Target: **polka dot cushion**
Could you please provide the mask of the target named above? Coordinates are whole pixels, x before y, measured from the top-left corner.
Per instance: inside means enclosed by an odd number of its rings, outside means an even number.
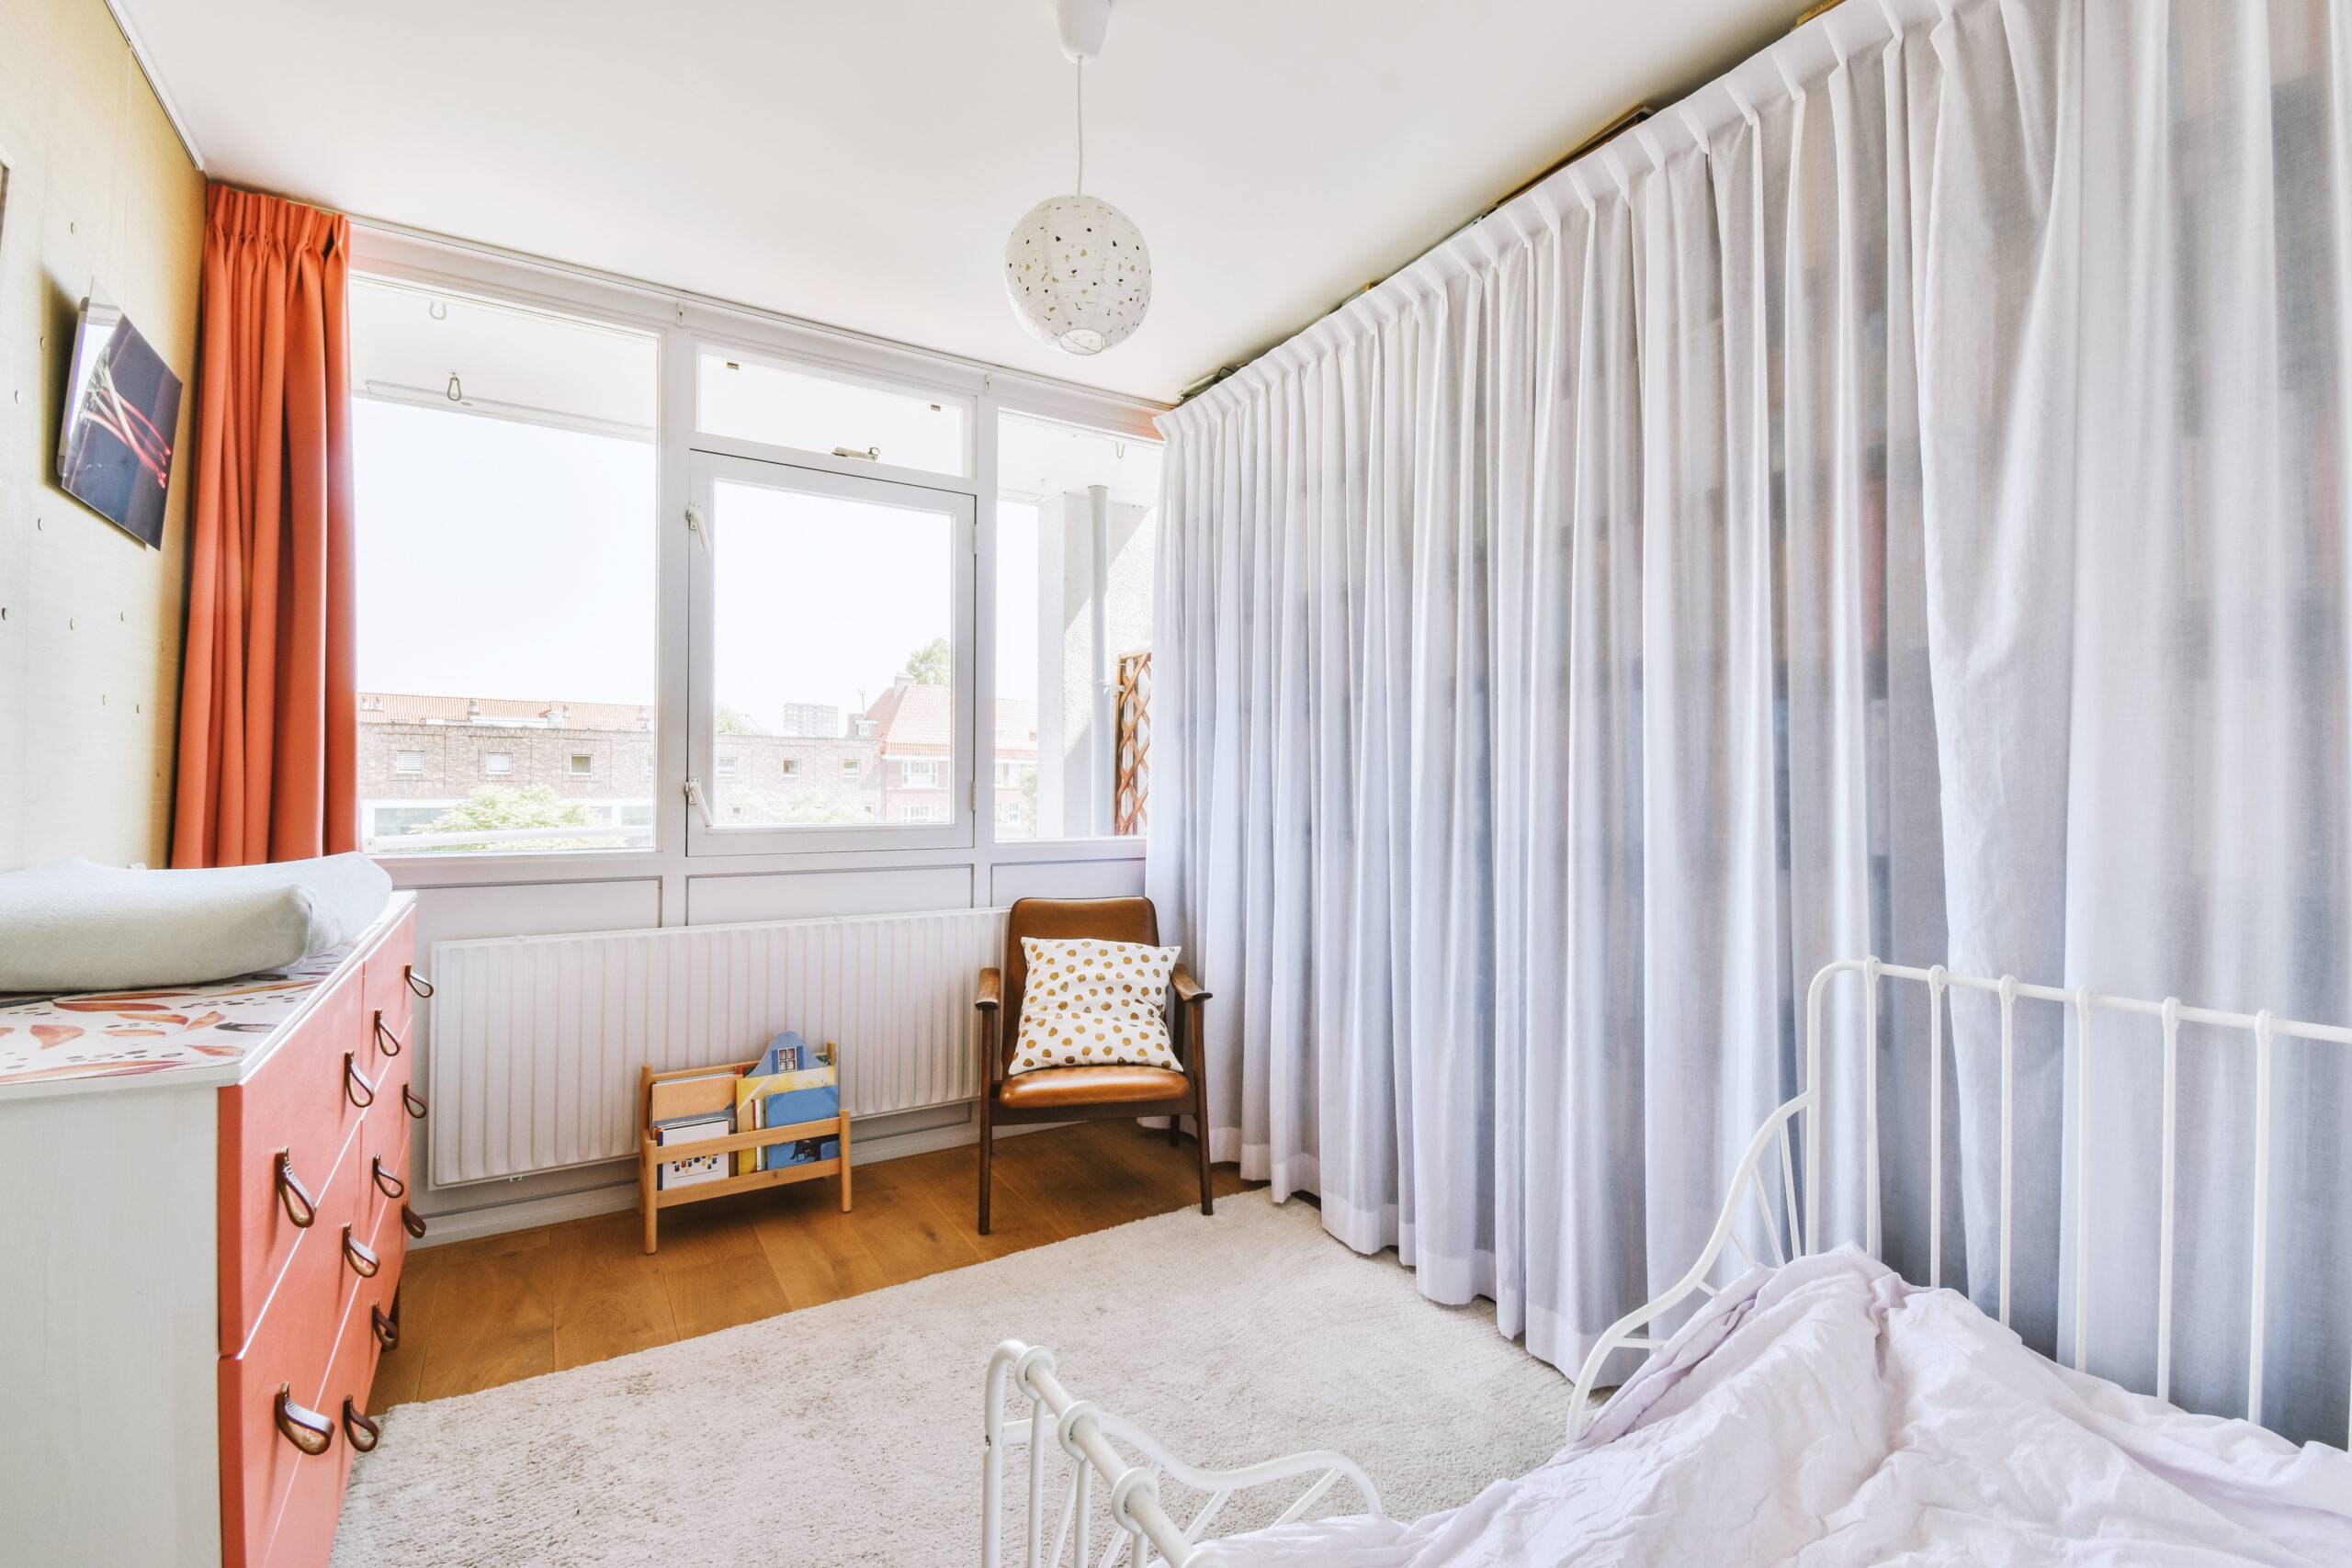
[[[1123,1064],[1179,1070],[1161,1009],[1181,949],[1092,940],[1023,938],[1027,968],[1015,1054],[1008,1068],[1009,1075],[1048,1067]]]

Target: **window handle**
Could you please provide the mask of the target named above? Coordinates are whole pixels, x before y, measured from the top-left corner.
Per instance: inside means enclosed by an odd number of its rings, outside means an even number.
[[[685,519],[689,528],[695,536],[707,553],[712,551],[714,540],[709,520],[703,507],[697,503],[689,502],[685,509]]]
[[[707,828],[715,830],[718,826],[699,777],[689,777],[684,783],[684,794],[690,805],[700,814]]]

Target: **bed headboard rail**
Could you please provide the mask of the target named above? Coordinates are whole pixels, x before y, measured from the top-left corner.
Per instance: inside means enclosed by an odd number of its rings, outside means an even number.
[[[2170,1398],[2175,1190],[2177,1178],[2178,1031],[2183,1022],[2238,1030],[2251,1036],[2255,1083],[2252,1163],[2250,1302],[2247,1327],[2248,1421],[2261,1424],[2271,1193],[2274,1049],[2278,1037],[2352,1045],[2352,1028],[2279,1019],[2268,1010],[2247,1013],[2186,1004],[2176,997],[2154,1000],[2021,981],[2014,976],[1987,976],[1956,974],[1940,964],[1921,968],[1868,957],[1833,962],[1815,974],[1808,988],[1805,1084],[1820,1085],[1824,1000],[1832,982],[1843,975],[1858,976],[1863,985],[1866,1247],[1875,1257],[1881,1254],[1876,1043],[1879,988],[1888,980],[1923,985],[1929,998],[1929,1286],[1939,1285],[1942,1234],[1942,1057],[1947,994],[1954,988],[1989,993],[1999,998],[1999,1116],[1997,1316],[2006,1326],[2010,1319],[2016,1004],[2025,999],[2071,1007],[2077,1021],[2070,1051],[2076,1086],[2071,1172],[2077,1244],[2074,1249],[2074,1366],[2086,1371],[2089,1339],[2090,1170],[2092,1079],[2089,1048],[2096,1014],[2106,1011],[2156,1018],[2163,1028],[2155,1394]],[[1806,1182],[1804,1235],[1809,1243],[1819,1239],[1822,1182]],[[1804,1169],[1820,1170],[1821,1119],[1806,1117]]]
[[[1874,957],[1838,960],[1820,968],[1807,988],[1804,1091],[1779,1106],[1758,1130],[1736,1171],[1713,1232],[1693,1265],[1672,1286],[1605,1330],[1579,1369],[1571,1437],[1590,1419],[1587,1402],[1610,1355],[1620,1348],[1655,1347],[1661,1338],[1639,1334],[1695,1292],[1713,1294],[1708,1277],[1727,1246],[1749,1258],[1738,1236],[1739,1220],[1754,1208],[1775,1262],[1822,1247],[1822,1167],[1824,1003],[1834,981],[1853,975],[1862,982],[1864,1244],[1873,1257],[1882,1256],[1877,1046],[1880,989],[1890,981],[1925,986],[1929,998],[1928,1286],[1940,1286],[1943,1219],[1943,1063],[1946,998],[1953,989],[1987,993],[1999,998],[1997,1317],[2005,1326],[2010,1319],[2017,1006],[2021,1000],[2058,1004],[2072,1009],[2076,1024],[2068,1051],[2076,1088],[2070,1171],[2076,1243],[2073,1255],[2073,1364],[2086,1371],[2090,1325],[2092,1040],[2095,1017],[2103,1010],[2154,1018],[2162,1028],[2161,1144],[2155,1348],[2156,1397],[2170,1398],[2175,1195],[2178,1154],[2178,1035],[2183,1022],[2240,1031],[2251,1036],[2254,1084],[2249,1314],[2245,1331],[2248,1373],[2247,1420],[2262,1423],[2269,1252],[2274,1046],[2282,1038],[2352,1046],[2352,1028],[2197,1006],[2172,998],[2147,999],[2070,987],[1888,963]],[[1803,1224],[1788,1145],[1790,1122],[1803,1114]]]

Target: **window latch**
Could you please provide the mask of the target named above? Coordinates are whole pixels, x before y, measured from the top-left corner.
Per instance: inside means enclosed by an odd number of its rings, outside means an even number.
[[[690,502],[685,506],[685,520],[688,526],[707,552],[711,550],[713,542],[710,525],[700,504]]]
[[[707,828],[715,829],[718,826],[701,781],[695,777],[688,777],[684,783],[684,793],[690,806],[699,812]]]
[[[832,457],[874,462],[879,459],[878,445],[863,450],[837,446],[831,452]]]

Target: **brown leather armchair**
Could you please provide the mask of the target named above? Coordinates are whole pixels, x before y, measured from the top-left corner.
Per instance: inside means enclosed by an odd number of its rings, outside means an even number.
[[[1136,1066],[1090,1066],[1040,1068],[1008,1078],[1005,1070],[1015,1050],[1027,967],[1022,938],[1081,938],[1159,945],[1155,907],[1145,897],[1089,899],[1020,899],[1011,907],[1005,967],[981,970],[975,1001],[980,1016],[983,1090],[980,1100],[978,1231],[989,1233],[993,1128],[997,1124],[1167,1115],[1170,1145],[1178,1141],[1180,1117],[1190,1111],[1196,1136],[1202,1213],[1214,1214],[1205,1131],[1206,1099],[1201,1007],[1211,997],[1181,964],[1173,971],[1170,1039],[1183,1071]]]

